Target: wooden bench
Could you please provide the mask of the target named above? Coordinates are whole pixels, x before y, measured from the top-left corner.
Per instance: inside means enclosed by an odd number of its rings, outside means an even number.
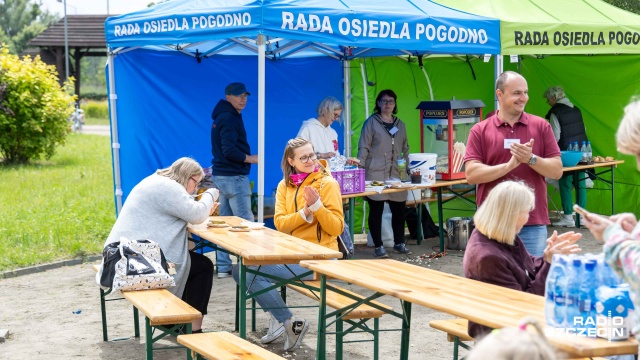
[[[447,340],[454,343],[453,356],[453,360],[458,360],[459,345],[460,346],[468,350],[472,350],[470,346],[462,342],[465,341],[475,341],[468,333],[468,320],[459,318],[455,319],[445,320],[434,320],[429,322],[429,326],[435,329],[443,331],[447,334]]]
[[[362,304],[354,308],[340,314],[336,314],[336,359],[341,359],[343,351],[343,344],[350,341],[344,341],[343,327],[345,321],[353,327],[372,334],[374,346],[374,359],[378,359],[379,337],[378,338],[379,322],[379,318],[386,312],[367,304]],[[352,298],[331,290],[327,289],[326,294],[326,305],[335,309],[342,309],[346,307],[353,306],[357,301]],[[319,295],[317,291],[314,291],[295,284],[288,284],[287,287],[314,300],[319,301]],[[353,296],[359,299],[364,299],[365,297],[350,291],[343,289],[331,284],[340,291]],[[305,280],[305,284],[316,288],[320,288],[320,281],[310,280]],[[372,303],[390,312],[394,309],[391,307],[375,301]],[[373,330],[366,326],[366,322],[369,318],[374,320]],[[352,320],[362,320],[358,322]]]
[[[180,328],[185,327],[188,334],[191,334],[191,322],[198,319],[202,318],[202,314],[166,289],[154,289],[152,290],[130,291],[122,292],[123,298],[129,301],[134,307],[134,324],[136,331],[136,337],[139,337],[138,311],[142,312],[145,316],[145,321],[146,351],[148,360],[153,360],[153,350],[180,348],[178,346],[168,346],[154,349],[153,344],[168,335],[178,336]],[[101,302],[103,322],[103,334],[106,339],[106,309],[104,306],[105,296],[109,294],[100,287],[101,295]],[[187,359],[191,360],[191,352],[187,349]],[[160,334],[154,337],[154,330],[158,330]],[[99,270],[99,266],[94,264],[94,269]],[[171,325],[166,327],[162,325]]]
[[[198,359],[205,357],[211,360],[246,359],[259,360],[257,359],[272,360],[282,360],[283,358],[267,350],[227,332],[210,332],[197,334],[181,335],[177,338],[178,342],[192,351],[192,356]]]

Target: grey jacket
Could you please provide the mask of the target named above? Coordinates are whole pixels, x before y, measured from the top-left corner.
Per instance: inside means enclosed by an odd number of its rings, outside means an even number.
[[[176,286],[167,289],[178,297],[182,297],[188,274],[190,270],[190,258],[188,254],[187,223],[201,223],[205,221],[213,204],[213,199],[209,196],[202,196],[201,201],[194,201],[183,186],[175,181],[164,176],[154,174],[144,179],[133,188],[126,201],[104,245],[119,241],[121,236],[133,240],[149,239],[158,243],[168,261],[175,263],[177,272],[174,278]]]
[[[405,124],[398,119],[397,124],[398,132],[392,137],[384,126],[378,120],[382,121],[379,115],[375,114],[367,119],[362,128],[358,148],[358,158],[365,169],[365,174],[366,180],[374,180],[383,181],[393,178],[399,178],[397,159],[402,152],[408,168],[409,164],[408,156],[409,154],[409,148]],[[369,196],[370,199],[378,201],[388,200],[395,201],[402,201],[406,200],[406,192],[398,192],[396,193],[384,194]],[[397,118],[394,115],[394,123]]]

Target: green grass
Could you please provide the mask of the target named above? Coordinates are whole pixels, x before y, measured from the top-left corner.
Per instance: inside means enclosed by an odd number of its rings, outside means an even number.
[[[55,155],[48,161],[35,161],[28,165],[18,166],[0,166],[0,271],[4,271],[59,260],[101,253],[103,244],[115,220],[112,173],[109,137],[92,135],[70,134],[66,145],[57,149]]]
[[[85,118],[85,124],[88,125],[110,125],[109,119],[107,118]]]

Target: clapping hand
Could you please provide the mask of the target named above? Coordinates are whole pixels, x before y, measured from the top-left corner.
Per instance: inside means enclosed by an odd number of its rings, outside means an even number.
[[[305,186],[304,189],[303,197],[308,207],[312,206],[320,197],[319,193],[318,192],[315,188],[309,186]]]
[[[519,163],[528,163],[532,156],[532,149],[534,140],[532,138],[530,141],[524,144],[515,143],[511,144],[510,149],[512,156],[516,158]]]
[[[558,254],[572,254],[580,252],[581,248],[576,243],[582,236],[582,234],[571,231],[558,235],[558,233],[555,229],[552,236],[547,239],[546,243],[546,247],[543,254],[545,261],[551,263],[553,255]]]

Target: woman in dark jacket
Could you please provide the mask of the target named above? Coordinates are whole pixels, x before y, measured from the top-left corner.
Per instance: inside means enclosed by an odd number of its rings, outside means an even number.
[[[533,208],[535,203],[534,192],[522,182],[506,181],[492,189],[487,198],[478,209],[474,217],[475,228],[471,235],[466,248],[463,263],[465,277],[496,285],[544,296],[546,278],[554,254],[570,254],[582,251],[575,242],[583,235],[573,232],[568,232],[558,235],[556,230],[548,240],[542,257],[534,257],[528,253],[522,241],[517,235],[528,219],[529,213]],[[476,338],[486,335],[492,329],[469,321],[469,335]]]
[[[369,117],[363,125],[358,146],[358,159],[365,170],[366,180],[373,180],[384,181],[392,178],[401,179],[398,167],[398,157],[402,155],[408,167],[409,148],[405,123],[395,116],[398,110],[396,105],[397,95],[391,90],[382,90],[377,97],[373,115]],[[403,254],[411,254],[410,250],[405,246],[404,236],[405,212],[407,193],[401,192],[367,196],[369,208],[368,224],[371,236],[375,245],[374,256],[378,258],[387,258],[388,256],[383,246],[381,228],[384,203],[388,201],[392,216],[392,226],[394,237],[394,243],[393,252]]]

